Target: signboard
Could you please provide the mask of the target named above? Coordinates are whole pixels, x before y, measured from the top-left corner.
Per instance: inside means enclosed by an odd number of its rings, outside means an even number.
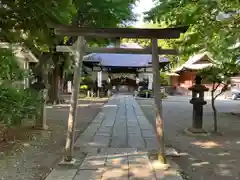
[[[134,79],[135,78],[135,74],[129,73],[115,73],[111,75],[112,77],[112,79],[119,78],[127,78]]]
[[[148,90],[152,90],[153,80],[153,74],[149,74],[148,78],[149,80],[148,86]]]
[[[102,71],[99,71],[97,75],[97,79],[98,87],[102,87]]]
[[[100,71],[102,69],[99,67],[94,66],[93,69],[93,71],[97,72],[95,71]]]

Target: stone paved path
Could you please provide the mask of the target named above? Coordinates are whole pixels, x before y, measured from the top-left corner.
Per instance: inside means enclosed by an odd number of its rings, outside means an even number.
[[[76,142],[75,147],[76,151],[88,153],[86,157],[82,162],[76,162],[77,166],[65,168],[59,167],[53,170],[47,178],[46,180],[114,180],[120,179],[123,180],[145,179],[158,180],[158,179],[165,180],[183,180],[175,168],[170,168],[166,170],[157,161],[149,160],[149,151],[158,149],[158,143],[156,139],[154,130],[143,113],[139,105],[133,97],[129,95],[117,95],[112,97],[102,110],[96,117],[91,124],[84,132]]]

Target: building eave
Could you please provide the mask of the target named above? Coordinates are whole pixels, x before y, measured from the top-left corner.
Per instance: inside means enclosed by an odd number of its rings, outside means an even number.
[[[205,68],[205,65],[204,67],[200,67],[203,65],[199,64],[194,64],[198,62],[203,59],[206,55],[207,56],[209,61],[209,65],[215,61],[212,58],[210,53],[208,52],[204,52],[202,53],[196,54],[192,56],[183,64],[179,67],[172,71],[172,72],[177,73],[182,71],[186,69],[187,70],[199,70]],[[193,66],[198,66],[201,68],[196,68]]]
[[[165,74],[168,76],[175,77],[181,76],[177,73],[170,72]]]
[[[13,51],[13,53],[20,53],[21,55],[22,56],[26,58],[27,59],[23,59],[28,62],[32,62],[36,63],[39,62],[39,61],[33,53],[29,50],[24,48],[22,45],[18,44],[11,44],[7,42],[0,42],[0,48],[10,49],[10,47]]]

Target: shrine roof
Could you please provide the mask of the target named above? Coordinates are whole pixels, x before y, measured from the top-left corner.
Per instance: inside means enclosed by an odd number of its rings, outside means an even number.
[[[183,70],[200,70],[209,66],[212,64],[213,60],[211,57],[211,54],[207,52],[201,52],[203,53],[199,53],[192,56],[181,66],[178,68],[172,71],[175,73],[181,72]]]
[[[84,57],[84,61],[87,62],[92,62],[94,63],[98,62],[100,66],[111,67],[151,67],[152,55],[138,54],[121,54],[101,53],[93,53]],[[130,43],[132,44],[125,44],[121,45],[121,47],[128,48],[142,48],[142,47],[135,43]],[[162,57],[159,56],[159,62],[161,63],[165,63],[169,62],[168,58]]]

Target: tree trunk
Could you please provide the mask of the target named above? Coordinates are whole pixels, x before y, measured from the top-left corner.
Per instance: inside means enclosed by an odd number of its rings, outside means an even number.
[[[56,64],[54,69],[53,70],[52,75],[50,77],[50,87],[48,93],[48,98],[49,96],[48,102],[52,104],[58,104],[60,103],[60,99],[59,95],[60,97],[59,88],[59,83],[60,77],[59,73],[60,68],[58,64]]]
[[[46,120],[46,104],[48,97],[47,99],[48,85],[48,65],[45,63],[44,67],[43,65],[42,75],[42,79],[45,86],[45,89],[43,91],[39,92],[39,95],[43,96],[44,100],[43,104],[42,102],[42,106],[41,108],[39,118],[38,116],[35,122],[35,128],[43,130],[47,130],[48,128]]]
[[[160,94],[160,76],[159,69],[160,71],[159,63],[158,48],[157,39],[152,39],[152,67],[153,73],[154,91],[154,97],[156,117],[156,128],[157,138],[159,142],[160,146],[160,150],[159,157],[158,155],[159,160],[163,161],[163,163],[166,163],[165,153],[164,136],[163,129],[162,110],[162,100]]]
[[[214,91],[212,91],[211,94],[211,103],[213,111],[214,123],[214,132],[216,133],[218,131],[217,126],[217,111],[215,105]]]
[[[84,51],[84,38],[82,37],[78,37],[76,48],[75,61],[75,68],[74,73],[73,86],[70,104],[70,108],[68,122],[67,136],[66,140],[65,153],[64,161],[68,162],[72,161],[72,154],[74,142],[74,133],[75,129],[77,112],[78,96],[81,78],[82,70],[82,63]]]

